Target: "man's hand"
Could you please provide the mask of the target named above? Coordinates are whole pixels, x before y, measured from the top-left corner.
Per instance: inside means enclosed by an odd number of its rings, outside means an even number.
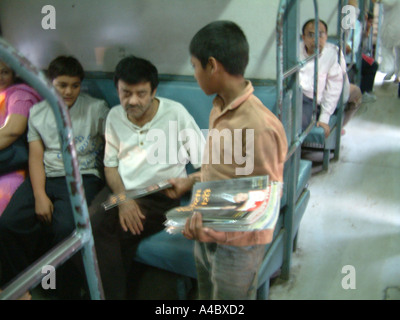
[[[330,128],[328,124],[318,121],[317,123],[317,127],[322,127],[324,130],[326,139],[329,136],[330,132]]]
[[[184,229],[182,233],[188,239],[193,240],[197,240],[201,242],[218,242],[223,243],[227,241],[227,237],[225,232],[219,232],[209,228],[204,228],[202,224],[202,218],[201,213],[195,212],[192,217],[187,219]]]
[[[139,235],[143,229],[143,222],[142,222],[145,218],[136,202],[137,201],[131,200],[131,199],[119,205],[119,218],[122,229],[126,232],[129,230],[133,235]]]
[[[46,194],[43,194],[35,198],[35,212],[37,216],[37,217],[42,223],[46,224],[50,224],[52,220],[52,215],[54,208],[53,204]]]
[[[347,44],[346,45],[346,50],[345,48],[346,54],[350,54],[352,51],[351,47]]]

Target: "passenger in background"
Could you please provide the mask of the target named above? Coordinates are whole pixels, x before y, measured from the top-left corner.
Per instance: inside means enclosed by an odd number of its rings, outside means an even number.
[[[121,60],[116,67],[114,78],[115,84],[121,104],[112,108],[106,122],[106,144],[104,161],[107,186],[97,197],[90,209],[91,222],[101,277],[106,299],[127,299],[127,275],[131,268],[137,246],[142,239],[164,229],[165,212],[174,207],[179,206],[179,201],[170,199],[161,192],[151,194],[135,200],[129,199],[107,212],[101,207],[101,203],[106,200],[111,193],[117,194],[131,189],[146,188],[170,178],[187,177],[185,165],[189,160],[195,168],[200,168],[203,136],[194,119],[180,103],[164,98],[156,96],[159,81],[157,68],[150,62],[132,55]],[[184,134],[191,132],[191,140],[184,139]]]
[[[75,228],[74,220],[65,175],[64,163],[62,158],[63,152],[60,144],[58,130],[53,110],[46,100],[35,105],[30,111],[28,135],[29,149],[29,177],[21,185],[14,194],[10,202],[0,219],[0,258],[2,269],[2,276],[0,285],[4,285],[26,268],[42,254],[71,234]],[[73,57],[60,56],[52,61],[48,68],[48,76],[68,108],[71,120],[79,167],[83,181],[83,185],[88,205],[103,186],[102,173],[102,159],[104,147],[104,125],[109,109],[105,102],[91,97],[80,92],[81,81],[84,77],[84,72],[80,63]],[[74,270],[69,259],[57,272],[57,289],[62,299],[73,298],[79,298],[81,282],[77,281],[75,287],[75,274],[70,270]]]
[[[204,162],[197,178],[206,181],[237,178],[240,174],[252,176],[268,175],[271,181],[283,181],[283,169],[288,146],[284,129],[279,119],[254,96],[252,83],[244,78],[244,72],[249,60],[249,46],[243,31],[235,23],[228,21],[216,21],[202,28],[193,38],[190,44],[191,61],[194,68],[195,77],[200,87],[208,95],[217,93],[210,116],[210,130],[219,132],[254,129],[254,140],[250,142],[253,153],[249,151],[247,144],[235,145],[235,153],[246,155],[246,162],[252,162],[252,171],[239,173],[244,165],[233,160],[228,163],[220,163],[220,159],[233,154],[233,150],[225,150],[225,144],[216,139],[209,133],[205,150],[206,155],[218,154],[219,158]],[[274,229],[245,232],[222,232],[203,227],[201,214],[195,214],[187,221],[184,232],[185,237],[195,240],[195,257],[198,277],[199,299],[255,299],[257,291],[258,271],[264,256],[266,245],[272,241]],[[189,179],[171,179],[174,188],[164,191],[171,197],[178,197],[191,188],[194,181]]]
[[[370,33],[373,21],[373,14],[369,12],[366,16],[366,23],[364,31],[360,21],[356,18],[354,26],[350,27],[347,37],[345,53],[346,51],[346,62],[348,65],[352,65],[350,70],[348,72],[349,78],[351,83],[354,83],[354,77],[358,70],[357,59],[359,50],[361,50],[361,71],[360,88],[362,95],[362,102],[366,103],[376,101],[376,97],[373,93],[374,82],[376,73],[378,69],[378,65],[373,56],[373,48],[369,46],[369,41]],[[348,3],[354,7],[355,7],[357,18],[360,13],[357,0],[352,0]]]
[[[371,102],[376,101],[376,97],[373,91],[374,83],[376,74],[379,67],[378,63],[377,63],[374,58],[373,48],[370,48],[368,44],[372,27],[374,17],[372,13],[367,13],[367,20],[366,29],[363,35],[362,52],[361,78],[360,88],[363,95],[363,102]]]
[[[380,71],[387,74],[383,80],[389,81],[394,76],[394,82],[400,82],[400,26],[399,22],[400,12],[400,0],[376,0],[375,3],[382,3],[383,7],[383,20],[380,32],[381,42],[381,54]]]
[[[327,35],[328,29],[327,24],[323,21],[319,19],[319,48],[318,71],[317,113],[317,122],[316,126],[324,128],[325,137],[328,137],[330,133],[329,121],[336,108],[343,88],[343,94],[344,102],[347,102],[345,106],[343,126],[345,126],[359,108],[362,101],[361,89],[350,83],[346,71],[346,65],[344,57],[340,52],[340,65],[338,61],[338,48],[335,44],[327,43]],[[299,72],[300,84],[303,90],[303,110],[302,129],[305,130],[312,121],[314,84],[314,60],[310,60]],[[315,53],[315,20],[311,19],[304,24],[302,30],[302,41],[300,45],[300,59],[303,60]],[[344,129],[341,133],[344,134]]]
[[[29,111],[32,106],[42,99],[37,92],[27,85],[18,82],[15,72],[0,60],[0,217],[15,191],[24,180],[27,174],[28,162],[28,147],[26,139],[26,135]]]

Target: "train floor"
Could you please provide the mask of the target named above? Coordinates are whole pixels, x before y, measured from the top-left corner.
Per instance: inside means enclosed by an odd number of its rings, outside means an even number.
[[[341,299],[352,300],[400,300],[400,136],[400,100],[397,96],[398,84],[381,81],[384,75],[377,73],[374,91],[377,98],[376,102],[362,104],[358,112],[345,128],[346,132],[341,141],[340,159],[336,162],[331,162],[328,172],[321,172],[321,166],[313,166],[313,174],[309,184],[311,195],[309,203],[300,226],[297,251],[293,255],[290,280],[283,282],[277,279],[270,288],[270,300],[292,299],[331,300]]]
[[[383,82],[383,75],[378,72],[375,85],[376,103],[363,103],[358,112],[345,128],[346,132],[342,137],[341,143],[340,160],[330,163],[328,172],[323,172],[318,160],[323,157],[317,153],[305,155],[315,161],[309,186],[311,197],[300,226],[297,249],[292,258],[291,274],[289,280],[283,281],[276,277],[271,283],[269,300],[298,300],[302,299],[319,300],[353,299],[358,300],[400,300],[400,294],[400,182],[400,100],[397,96],[397,84],[390,82]],[[166,300],[177,299],[176,284],[176,275],[149,266],[137,265],[130,281],[130,300],[145,300],[149,299]],[[189,295],[189,299],[197,299],[195,285]],[[34,298],[42,299],[39,293]]]

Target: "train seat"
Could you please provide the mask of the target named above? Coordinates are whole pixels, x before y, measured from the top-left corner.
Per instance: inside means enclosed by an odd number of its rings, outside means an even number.
[[[302,160],[296,155],[297,167],[295,207],[292,213],[288,213],[287,198],[288,170],[285,166],[283,198],[281,200],[281,213],[277,223],[273,242],[266,246],[266,255],[260,271],[258,298],[263,299],[268,298],[269,278],[282,266],[285,252],[284,248],[287,243],[286,239],[294,240],[297,234],[298,228],[309,199],[308,181],[311,175],[311,161]],[[191,279],[196,279],[196,271],[193,253],[194,242],[186,239],[180,234],[171,235],[164,230],[141,241],[138,247],[134,260],[141,263],[172,272],[178,275],[177,290],[179,297],[184,299],[191,284]],[[208,129],[209,123],[209,114],[212,107],[213,96],[206,96],[194,80],[190,81],[176,80],[161,80],[157,90],[157,96],[168,98],[182,103],[194,118],[201,129]],[[96,97],[106,100],[111,107],[119,103],[118,96],[111,76],[107,78],[87,77],[82,84],[82,90]],[[254,93],[270,110],[276,114],[276,85],[257,85],[253,84],[255,89]],[[284,218],[289,215],[293,220],[293,231],[290,236],[284,228]],[[285,129],[291,128],[287,121],[283,120]],[[283,104],[290,103],[290,99],[285,99]]]
[[[325,137],[324,131],[322,127],[318,127],[314,126],[303,142],[302,147],[304,149],[314,149],[323,151],[323,162],[322,167],[324,171],[328,171],[331,154],[332,150],[334,154],[334,160],[338,160],[339,156],[340,146],[341,131],[343,119],[343,109],[344,105],[338,104],[337,108],[335,112],[330,118],[329,123],[330,129],[330,133],[328,137]]]

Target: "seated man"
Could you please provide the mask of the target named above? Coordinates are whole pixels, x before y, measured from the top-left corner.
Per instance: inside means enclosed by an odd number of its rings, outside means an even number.
[[[345,108],[344,125],[346,124],[358,109],[361,103],[361,92],[359,88],[349,82],[346,71],[346,65],[342,52],[340,65],[338,61],[338,47],[330,43],[327,43],[327,35],[328,29],[325,21],[319,20],[319,50],[320,54],[318,58],[318,74],[317,111],[317,127],[322,127],[327,138],[330,133],[329,120],[336,108],[343,88],[343,97],[347,104]],[[303,112],[302,129],[305,130],[312,120],[312,109],[314,89],[314,60],[310,60],[300,71],[300,84],[303,89]],[[302,32],[303,41],[300,50],[300,59],[303,60],[315,53],[315,44],[314,40],[315,34],[315,21],[313,19],[308,21],[303,25]]]
[[[135,251],[141,239],[164,229],[165,212],[170,209],[179,205],[179,201],[171,199],[159,192],[135,200],[129,199],[107,212],[99,205],[108,198],[110,192],[117,194],[131,189],[146,188],[170,178],[187,177],[185,165],[189,160],[196,168],[200,167],[204,138],[194,119],[180,103],[165,98],[155,97],[159,81],[156,67],[148,61],[134,56],[130,56],[121,60],[115,70],[114,80],[121,104],[112,108],[106,122],[105,174],[107,185],[94,202],[90,210],[92,228],[101,277],[106,299],[126,299],[127,275],[133,262]]]
[[[70,235],[75,228],[75,224],[65,177],[65,172],[58,130],[53,110],[47,101],[42,101],[32,107],[29,117],[28,141],[29,145],[29,176],[16,191],[0,219],[0,257],[2,269],[2,276],[0,285],[4,285],[16,276],[33,262],[43,253]],[[83,186],[88,204],[101,189],[103,185],[102,178],[102,167],[101,158],[104,151],[104,125],[109,109],[105,102],[80,93],[81,82],[84,76],[84,72],[80,63],[73,57],[60,56],[51,62],[48,69],[48,75],[53,84],[67,106],[71,120],[80,172],[82,174]],[[60,277],[57,269],[57,289],[61,289]],[[77,296],[71,296],[64,291],[62,298],[77,298]],[[72,289],[71,282],[72,276],[67,287]]]

